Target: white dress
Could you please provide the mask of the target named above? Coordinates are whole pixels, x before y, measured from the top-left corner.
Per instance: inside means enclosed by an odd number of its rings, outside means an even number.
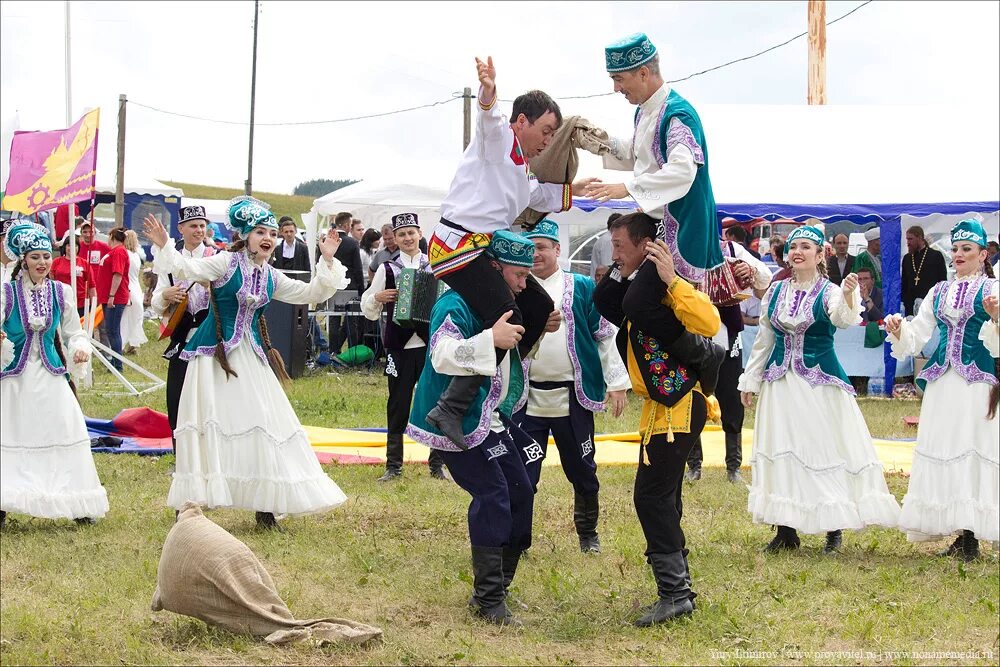
[[[755,523],[789,526],[810,535],[841,529],[861,529],[869,525],[897,526],[899,505],[889,490],[866,423],[849,386],[816,382],[816,377],[803,377],[820,369],[791,362],[782,377],[764,382],[765,366],[775,345],[775,331],[768,315],[772,291],[783,283],[789,283],[776,307],[778,323],[789,331],[811,319],[812,304],[808,295],[796,305],[796,291],[814,296],[821,285],[818,278],[804,285],[781,280],[770,288],[762,300],[760,326],[744,373],[739,382],[740,391],[759,392],[751,462],[752,480],[747,506]],[[847,305],[840,288],[828,282],[825,309],[833,325],[842,329],[860,322],[861,298],[856,288],[853,309]],[[802,349],[796,345],[799,363]]]
[[[98,477],[90,447],[90,439],[83,413],[64,375],[54,375],[45,368],[40,357],[40,337],[34,335],[23,371],[17,375],[8,375],[0,379],[0,509],[42,518],[101,518],[109,509],[107,494]],[[64,301],[60,326],[64,352],[70,367],[75,350],[92,351],[87,335],[81,329],[72,290],[57,283],[63,294]],[[48,280],[33,288],[26,279],[13,281],[12,288],[22,288],[23,304],[32,304],[31,289],[47,289]],[[30,310],[26,318],[30,325],[33,319],[44,331],[44,314]]]
[[[140,272],[142,261],[141,256],[136,252],[129,252],[130,261],[129,274],[129,285],[130,301],[124,311],[121,326],[122,346],[130,345],[137,348],[148,341],[143,329],[143,293],[140,281]]]
[[[237,377],[228,378],[213,356],[198,355],[190,359],[179,403],[177,426],[175,430],[177,460],[167,504],[178,509],[189,499],[211,507],[233,507],[284,515],[299,515],[332,509],[346,501],[346,495],[323,471],[301,424],[272,369],[254,351],[248,326],[239,342],[226,356]],[[330,264],[320,260],[314,279],[308,283],[289,278],[265,264],[262,270],[271,272],[276,283],[272,299],[298,304],[322,302],[331,297],[344,280],[346,271],[337,259]],[[168,243],[155,257],[156,270],[188,281],[217,281],[226,274],[233,253],[221,252],[206,258],[185,258]]]
[[[970,383],[950,365],[941,377],[927,382],[921,407],[918,435],[908,489],[904,499],[899,523],[910,541],[933,540],[960,530],[971,530],[981,539],[996,541],[1000,538],[998,499],[1000,495],[1000,418],[986,419],[990,385],[983,382]],[[934,311],[934,296],[939,288],[948,289],[942,312],[949,325],[957,321],[962,311],[954,307],[959,286],[965,279],[939,284],[923,301],[913,321],[902,321],[899,336],[888,335],[894,357],[902,359],[920,352],[938,325],[938,319]],[[1000,338],[996,324],[987,320],[976,335],[994,358],[1000,356]],[[993,280],[991,294],[998,295],[998,282]]]

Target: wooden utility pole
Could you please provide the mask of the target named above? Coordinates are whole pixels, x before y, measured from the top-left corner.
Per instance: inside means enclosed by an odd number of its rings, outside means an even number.
[[[823,105],[827,104],[826,87],[826,37],[825,0],[808,0],[808,93],[807,100],[809,105]]]
[[[117,143],[117,168],[114,213],[116,226],[124,226],[124,179],[125,157],[126,117],[127,96],[120,93],[119,98]]]
[[[471,141],[471,105],[472,95],[471,88],[465,87],[463,94],[464,129],[463,134],[463,151],[466,149]]]
[[[248,175],[245,184],[245,195],[252,195],[252,177],[253,155],[254,127],[256,74],[258,30],[259,16],[259,0],[255,0],[254,34],[253,43],[251,95],[250,114],[249,144],[248,159]]]

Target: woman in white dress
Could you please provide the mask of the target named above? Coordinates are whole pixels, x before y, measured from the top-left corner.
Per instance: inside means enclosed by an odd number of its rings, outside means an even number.
[[[130,300],[124,311],[121,326],[121,332],[123,347],[126,353],[132,352],[148,341],[143,328],[143,316],[144,310],[142,285],[140,276],[142,261],[137,234],[132,230],[126,230],[124,244],[130,258],[129,277],[129,286]]]
[[[67,370],[63,345],[71,355],[73,374],[81,375],[92,351],[88,336],[81,329],[73,292],[66,285],[48,278],[52,260],[52,245],[46,229],[30,222],[12,225],[5,239],[5,251],[17,261],[13,280],[2,285],[0,312],[3,319],[0,365],[0,527],[5,523],[7,511],[38,517],[72,519],[79,524],[90,524],[108,512],[108,496],[98,477],[90,447],[90,437]]]
[[[916,381],[924,391],[918,435],[907,493],[904,497],[899,524],[910,541],[929,541],[961,531],[956,540],[940,555],[954,555],[970,561],[979,555],[978,539],[1000,540],[1000,516],[997,509],[1000,492],[1000,421],[997,417],[1000,335],[998,331],[998,284],[987,261],[987,238],[979,220],[964,220],[952,229],[952,258],[956,273],[955,279],[936,284],[924,299],[915,318],[909,322],[894,314],[885,319],[893,356],[901,359],[921,352],[936,328],[939,333],[939,343]]]
[[[336,233],[320,239],[321,256],[314,278],[308,283],[288,278],[269,265],[268,259],[278,245],[278,225],[267,204],[249,197],[239,197],[230,202],[229,225],[238,238],[230,250],[201,258],[186,258],[176,251],[162,225],[150,215],[145,220],[145,235],[159,248],[154,261],[156,271],[182,280],[210,282],[211,301],[208,314],[180,354],[189,362],[179,402],[175,432],[177,460],[167,503],[178,510],[188,499],[213,507],[231,507],[255,510],[258,527],[280,530],[275,515],[297,515],[325,511],[344,503],[346,496],[321,468],[298,419],[278,380],[288,380],[279,353],[270,348],[263,311],[272,299],[297,304],[327,301],[341,285],[347,270],[333,257],[341,241]]]
[[[834,351],[834,330],[860,323],[861,301],[856,274],[848,274],[839,288],[822,275],[823,231],[813,226],[802,226],[790,233],[784,252],[793,276],[774,283],[763,296],[759,329],[739,387],[744,405],[749,407],[753,393],[759,393],[753,442],[752,479],[747,506],[755,523],[777,525],[777,535],[767,547],[767,552],[799,548],[798,530],[808,534],[826,533],[825,554],[836,552],[842,543],[842,529],[861,529],[869,525],[896,526],[900,507],[889,491],[869,431],[855,399],[855,393]]]

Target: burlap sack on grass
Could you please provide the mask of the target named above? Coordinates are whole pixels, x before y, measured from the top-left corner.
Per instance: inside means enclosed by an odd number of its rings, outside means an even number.
[[[189,502],[184,505],[176,523],[167,535],[158,567],[157,586],[152,602],[153,611],[165,610],[192,617],[237,633],[247,633],[262,637],[271,644],[285,644],[302,642],[362,644],[381,637],[382,629],[342,618],[296,619],[280,597],[272,579],[261,563],[247,546],[203,515],[199,505]]]

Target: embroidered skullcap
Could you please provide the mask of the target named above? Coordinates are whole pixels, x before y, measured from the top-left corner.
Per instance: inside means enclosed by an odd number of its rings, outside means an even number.
[[[229,229],[243,237],[247,236],[254,227],[262,226],[278,230],[278,224],[268,204],[248,195],[242,195],[231,200],[227,218],[226,225]]]
[[[954,226],[951,231],[951,239],[952,243],[964,242],[966,241],[975,243],[981,247],[986,248],[988,243],[986,234],[981,222],[974,219],[967,219],[961,221]]]
[[[788,254],[791,242],[798,239],[803,239],[811,241],[818,246],[823,247],[824,243],[824,235],[823,230],[814,226],[804,225],[794,229],[789,235],[785,243],[784,252]]]
[[[32,222],[21,222],[10,227],[5,238],[5,249],[9,257],[20,259],[32,251],[43,251],[52,252],[52,244],[47,228]]]
[[[178,225],[192,220],[199,219],[209,222],[204,206],[194,205],[190,206],[182,207],[179,212],[179,216]]]
[[[502,263],[517,266],[532,267],[535,248],[534,242],[529,239],[507,230],[500,230],[494,233],[487,251],[489,255]]]
[[[524,234],[525,238],[534,239],[539,238],[548,239],[556,243],[560,243],[559,234],[559,229],[557,223],[549,219],[545,218],[536,224],[531,231]]]
[[[656,48],[644,33],[636,33],[611,44],[605,48],[606,64],[607,71],[611,73],[633,70],[652,60],[657,52]]]
[[[415,213],[401,213],[391,217],[393,231],[407,227],[419,227],[418,215]]]
[[[880,227],[873,227],[865,232],[864,235],[866,241],[870,241],[880,239]]]

